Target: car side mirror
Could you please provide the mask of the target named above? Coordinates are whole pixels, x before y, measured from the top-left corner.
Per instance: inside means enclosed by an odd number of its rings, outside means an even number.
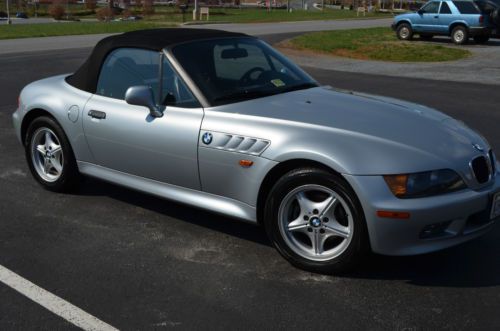
[[[160,109],[160,107],[156,104],[152,88],[149,86],[141,85],[139,86],[133,86],[128,88],[125,94],[125,100],[128,104],[147,107],[150,111],[151,116],[156,117],[162,117],[163,113]]]
[[[424,10],[420,9],[416,12],[420,15],[422,15],[426,12]]]

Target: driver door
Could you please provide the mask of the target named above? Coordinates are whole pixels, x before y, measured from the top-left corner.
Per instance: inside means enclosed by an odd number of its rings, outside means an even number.
[[[415,22],[414,26],[415,28],[415,32],[438,32],[438,21],[439,15],[440,1],[431,1],[421,8],[417,13],[417,17],[415,18]]]
[[[184,187],[200,190],[200,183],[197,161],[197,146],[200,127],[203,116],[203,110],[197,101],[163,55],[150,50],[120,48],[109,54],[101,70],[96,92],[85,106],[83,123],[85,135],[96,164],[111,169],[125,173]],[[152,87],[156,100],[167,106],[162,117],[152,117],[146,107],[127,104],[124,99],[127,88],[139,85],[146,85]],[[160,76],[160,61],[163,61],[163,72]],[[162,90],[160,91],[160,79],[162,79]]]

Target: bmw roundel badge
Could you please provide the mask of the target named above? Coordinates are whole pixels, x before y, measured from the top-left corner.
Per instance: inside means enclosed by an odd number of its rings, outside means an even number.
[[[207,132],[203,134],[202,139],[203,143],[207,145],[209,145],[212,141],[213,137],[211,133]]]

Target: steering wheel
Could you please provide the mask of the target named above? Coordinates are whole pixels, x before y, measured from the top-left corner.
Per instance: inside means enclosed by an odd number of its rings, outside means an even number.
[[[266,71],[264,68],[260,67],[254,67],[247,71],[240,79],[240,84],[246,85],[250,82],[252,81],[256,81],[260,76],[260,74],[256,79],[252,79],[251,77],[252,75],[253,74],[257,72],[261,72],[261,74]]]

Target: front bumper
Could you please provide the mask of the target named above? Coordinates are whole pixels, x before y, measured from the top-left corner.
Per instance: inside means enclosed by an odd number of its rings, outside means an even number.
[[[13,113],[12,117],[14,129],[19,142],[21,142],[21,144],[23,144],[21,136],[21,124],[23,115],[22,114],[20,109],[19,108]]]
[[[490,230],[495,222],[490,220],[490,200],[494,192],[500,192],[500,174],[498,171],[492,184],[480,191],[467,190],[436,196],[414,199],[398,199],[390,191],[382,176],[356,176],[346,175],[345,177],[357,193],[365,213],[371,247],[374,252],[387,255],[413,255],[427,253],[456,245],[478,237]],[[411,213],[409,219],[382,218],[376,215],[379,210]],[[427,237],[425,230],[435,226],[440,230],[433,235]]]

